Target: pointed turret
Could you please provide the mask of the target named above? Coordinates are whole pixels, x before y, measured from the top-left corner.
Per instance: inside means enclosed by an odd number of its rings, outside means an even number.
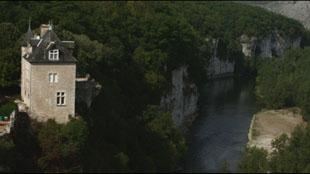
[[[31,38],[33,38],[33,34],[31,30],[31,20],[29,17],[28,26],[28,30],[25,37],[25,41],[28,43],[29,43]]]

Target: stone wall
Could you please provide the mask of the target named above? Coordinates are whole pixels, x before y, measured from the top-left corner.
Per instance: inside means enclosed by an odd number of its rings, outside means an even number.
[[[29,62],[22,58],[21,65],[21,97],[25,104],[29,106],[30,104],[30,78],[31,64]]]
[[[40,121],[45,121],[48,119],[55,119],[56,122],[61,123],[65,123],[69,121],[69,115],[75,116],[75,91],[76,83],[75,85],[76,73],[76,64],[70,64],[50,65],[32,64],[31,67],[31,72],[30,107],[29,105],[30,111],[29,116]],[[56,92],[65,92],[65,106],[57,106],[56,101]],[[58,83],[49,83],[48,74],[54,72],[58,74]]]

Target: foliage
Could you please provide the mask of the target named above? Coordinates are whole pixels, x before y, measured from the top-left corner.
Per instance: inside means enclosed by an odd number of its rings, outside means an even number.
[[[310,110],[309,102],[310,88],[310,80],[309,76],[310,72],[308,67],[310,64],[310,48],[307,47],[303,49],[294,49],[287,52],[282,59],[276,59],[266,60],[258,71],[258,75],[256,81],[256,92],[258,101],[263,107],[270,108],[279,108],[293,106],[298,106],[302,108],[304,112],[304,116],[308,114]]]
[[[19,31],[26,31],[28,23],[28,16],[32,18],[33,31],[38,32],[39,25],[53,19],[54,29],[62,40],[74,40],[76,45],[73,55],[78,59],[77,69],[79,76],[89,72],[104,88],[93,102],[89,111],[85,111],[85,119],[89,128],[89,136],[85,139],[83,130],[78,130],[72,137],[70,132],[75,131],[75,126],[69,126],[65,128],[50,121],[46,126],[39,131],[38,143],[42,151],[38,165],[43,171],[80,171],[81,167],[79,162],[82,161],[83,171],[96,171],[126,172],[141,171],[155,172],[160,171],[173,171],[177,161],[186,149],[184,138],[173,125],[170,114],[160,110],[158,106],[161,96],[169,90],[171,85],[171,71],[183,65],[188,66],[190,78],[198,85],[206,80],[206,65],[211,54],[210,47],[211,43],[207,42],[205,38],[219,38],[221,43],[220,50],[220,58],[243,61],[239,40],[241,34],[263,36],[276,29],[282,34],[287,34],[292,37],[303,34],[303,28],[301,24],[295,21],[259,8],[228,2],[131,2],[0,2],[0,9],[1,29],[0,36],[1,43],[5,48],[0,47],[0,86],[7,86],[18,84],[20,65],[19,49],[21,40]],[[84,141],[88,141],[81,159],[77,157]]]
[[[21,33],[19,31],[12,23],[8,23],[2,22],[4,23],[0,23],[0,63],[0,87],[5,87],[17,84],[16,80],[19,78],[20,63],[20,59],[18,55],[18,54],[20,50],[17,40],[19,39]]]
[[[220,173],[230,173],[229,168],[229,164],[227,160],[224,160],[222,163],[220,170]]]
[[[267,153],[268,152],[263,149],[261,149],[254,147],[250,147],[252,148],[246,148],[246,150],[240,162],[239,167],[240,172],[255,173],[266,173],[268,170],[268,166]]]
[[[310,30],[306,30],[304,33],[304,37],[302,37],[301,43],[301,47],[309,46],[310,44]]]
[[[0,142],[0,157],[1,155],[0,162],[0,166],[2,169],[1,173],[2,172],[8,172],[13,170],[16,166],[15,159],[17,156],[17,155],[16,151],[15,146],[12,140],[7,137],[1,137]]]
[[[84,73],[94,68],[85,61],[95,59],[101,63],[104,58],[110,66],[126,70],[126,63],[135,63],[136,58],[146,60],[139,61],[135,67],[143,74],[140,78],[144,77],[153,89],[161,89],[166,80],[168,73],[164,70],[171,70],[183,64],[194,65],[191,71],[193,79],[199,82],[202,77],[198,77],[204,69],[200,66],[210,54],[205,48],[205,37],[212,38],[219,38],[222,44],[220,54],[223,59],[233,59],[242,55],[239,42],[240,35],[245,34],[259,36],[264,36],[275,30],[290,37],[296,37],[305,32],[303,26],[295,20],[286,18],[263,9],[231,2],[129,2],[39,2],[1,2],[0,9],[0,20],[5,21],[1,25],[1,38],[2,62],[8,61],[8,63],[1,63],[3,74],[1,86],[15,85],[18,78],[19,67],[18,44],[14,44],[20,35],[20,31],[26,31],[28,23],[28,17],[32,17],[32,26],[36,27],[52,18],[55,30],[60,31],[65,30],[80,35],[74,38],[86,49],[76,54],[80,62],[78,70]],[[84,44],[86,36],[96,41],[89,45]],[[99,44],[104,44],[104,48]]]
[[[38,138],[39,144],[41,151],[41,155],[38,160],[38,167],[42,170],[48,172],[76,172],[82,170],[81,161],[81,155],[85,145],[86,141],[87,134],[87,130],[86,123],[81,120],[73,120],[68,123],[69,124],[63,125],[58,124],[54,121],[50,120],[41,127],[38,133]]]
[[[0,115],[5,116],[9,116],[12,112],[14,110],[17,108],[16,104],[12,101],[10,101],[0,106]]]
[[[85,145],[88,134],[87,123],[80,119],[74,119],[65,124],[58,124],[54,121],[50,120],[44,123],[40,123],[30,119],[27,113],[22,112],[18,112],[14,124],[14,128],[9,136],[2,137],[0,140],[0,149],[1,161],[0,162],[5,171],[12,172],[21,172],[25,171],[40,172],[81,172],[83,168],[81,157],[84,152],[85,154]]]
[[[309,172],[309,149],[310,135],[309,137],[310,128],[308,125],[306,128],[298,127],[295,129],[293,133],[291,139],[286,136],[282,136],[278,138],[275,142],[274,148],[275,146],[277,149],[272,155],[272,157],[270,161],[271,170],[278,173],[279,172],[285,172],[294,173]]]
[[[15,161],[12,161],[16,167],[12,170],[12,172],[16,172],[29,171],[38,172],[36,163],[37,159],[36,159],[38,155],[40,150],[39,149],[37,137],[34,132],[35,132],[31,125],[31,122],[29,117],[27,113],[23,112],[17,112],[15,117],[14,126],[12,130],[11,129],[10,137],[13,141],[15,147],[16,155]]]
[[[255,148],[251,148],[246,151],[244,157],[240,163],[240,168],[242,172],[250,172],[248,173],[257,172],[264,173],[269,171],[273,173],[309,173],[309,165],[310,161],[309,157],[310,153],[310,127],[309,125],[305,128],[300,126],[296,127],[290,138],[284,134],[279,137],[272,142],[272,146],[275,150],[270,154],[270,157],[266,158],[266,151]]]
[[[152,143],[154,143],[159,147],[163,146],[162,150],[150,145],[150,148],[152,148],[152,156],[158,169],[160,169],[160,171],[164,171],[168,169],[173,170],[173,168],[176,164],[177,160],[183,155],[186,150],[186,146],[185,141],[179,130],[173,125],[171,114],[161,111],[158,106],[148,106],[147,110],[144,111],[142,119],[145,124],[148,131],[150,131],[150,135],[153,139]]]

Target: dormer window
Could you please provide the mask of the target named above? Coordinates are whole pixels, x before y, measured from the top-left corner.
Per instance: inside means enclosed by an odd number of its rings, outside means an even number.
[[[54,61],[59,60],[59,50],[57,49],[53,49],[55,50],[50,50],[49,53],[49,60],[50,60]]]

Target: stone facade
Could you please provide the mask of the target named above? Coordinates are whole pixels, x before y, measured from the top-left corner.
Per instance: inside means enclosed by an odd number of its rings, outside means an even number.
[[[31,64],[29,62],[22,58],[21,61],[22,61],[21,64],[22,68],[21,66],[21,97],[26,105],[30,106],[30,76]],[[22,52],[23,54],[23,49]]]
[[[72,56],[72,52],[67,47],[66,42],[60,41],[56,35],[52,30],[52,25],[41,25],[41,36],[33,37],[30,28],[30,26],[27,34],[26,42],[21,49],[21,98],[23,103],[26,107],[26,110],[30,116],[30,117],[39,121],[46,121],[49,119],[53,119],[59,123],[64,123],[68,122],[70,118],[75,116],[76,69],[76,61]],[[50,56],[50,50],[57,50],[58,58],[56,60],[52,60]],[[51,74],[56,74],[57,77],[51,78]]]
[[[49,119],[53,119],[60,123],[64,123],[69,121],[69,116],[75,116],[75,87],[76,65],[74,64],[47,65],[41,64],[35,65],[31,65],[31,73],[30,95],[30,112],[33,117],[39,121],[45,121]],[[59,92],[65,92],[65,105],[57,105],[56,100],[57,98],[56,93]],[[58,83],[49,83],[48,74],[54,72],[58,74]]]

